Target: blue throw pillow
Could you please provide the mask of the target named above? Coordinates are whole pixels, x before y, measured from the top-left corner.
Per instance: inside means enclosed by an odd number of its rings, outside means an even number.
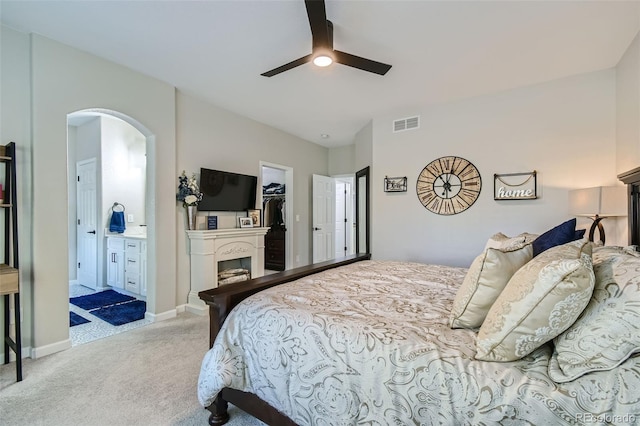
[[[576,240],[584,238],[584,237],[586,230],[584,229],[580,230],[576,230],[575,232],[575,236],[574,240]]]
[[[563,223],[553,228],[542,234],[534,240],[532,244],[533,250],[533,257],[534,257],[548,249],[556,246],[568,243],[577,239],[575,227],[576,225],[576,219],[574,218]]]

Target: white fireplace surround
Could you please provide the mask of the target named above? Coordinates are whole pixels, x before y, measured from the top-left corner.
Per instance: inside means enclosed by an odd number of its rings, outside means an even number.
[[[204,231],[200,230],[186,231],[189,239],[190,263],[190,290],[188,298],[187,310],[194,313],[203,315],[208,312],[208,307],[198,296],[198,292],[218,287],[218,262],[223,261],[251,257],[251,278],[264,276],[264,237],[269,228],[265,227],[257,227],[255,228],[241,228],[210,230]]]

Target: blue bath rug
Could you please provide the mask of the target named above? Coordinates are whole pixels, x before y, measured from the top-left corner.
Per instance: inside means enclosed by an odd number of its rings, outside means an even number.
[[[76,312],[69,312],[70,316],[70,327],[90,322],[91,321],[75,313]]]
[[[130,302],[104,307],[91,312],[94,315],[112,325],[117,326],[143,319],[145,318],[146,302],[138,300],[135,300]]]
[[[70,303],[82,309],[89,311],[102,307],[133,300],[136,298],[119,293],[113,290],[107,290],[101,292],[88,295],[70,298]]]

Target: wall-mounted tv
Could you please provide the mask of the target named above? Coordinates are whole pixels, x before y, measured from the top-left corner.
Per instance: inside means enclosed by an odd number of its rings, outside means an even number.
[[[198,210],[203,211],[242,211],[255,208],[256,199],[257,177],[223,171],[201,168],[200,181],[200,189],[203,193],[203,197],[201,201],[198,205]]]

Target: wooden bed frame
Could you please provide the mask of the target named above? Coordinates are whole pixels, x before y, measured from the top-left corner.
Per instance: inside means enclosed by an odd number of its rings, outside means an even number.
[[[367,253],[349,256],[342,258],[301,267],[231,285],[224,286],[200,292],[199,297],[209,306],[210,324],[210,331],[209,346],[212,347],[216,337],[223,323],[230,312],[236,305],[246,298],[262,290],[330,269],[370,259],[371,255]],[[227,410],[229,402],[260,420],[271,425],[296,425],[290,419],[253,394],[228,388],[224,388],[217,397],[212,405],[206,408],[211,412],[209,419],[209,425],[223,425],[230,419]]]
[[[210,347],[212,346],[222,324],[233,307],[249,296],[265,289],[304,277],[319,272],[360,261],[370,259],[371,254],[360,254],[273,274],[230,286],[225,286],[205,291],[199,293],[199,297],[210,306]],[[228,403],[232,403],[239,408],[260,420],[271,425],[294,426],[294,422],[253,394],[224,387],[212,405],[206,408],[211,412],[209,420],[210,425],[222,425],[230,419],[227,411]],[[640,245],[640,167],[621,174],[617,178],[628,186],[629,205],[628,224],[630,245]]]
[[[639,167],[618,175],[618,179],[627,185],[628,191],[628,215],[629,245],[640,245],[640,167]]]

